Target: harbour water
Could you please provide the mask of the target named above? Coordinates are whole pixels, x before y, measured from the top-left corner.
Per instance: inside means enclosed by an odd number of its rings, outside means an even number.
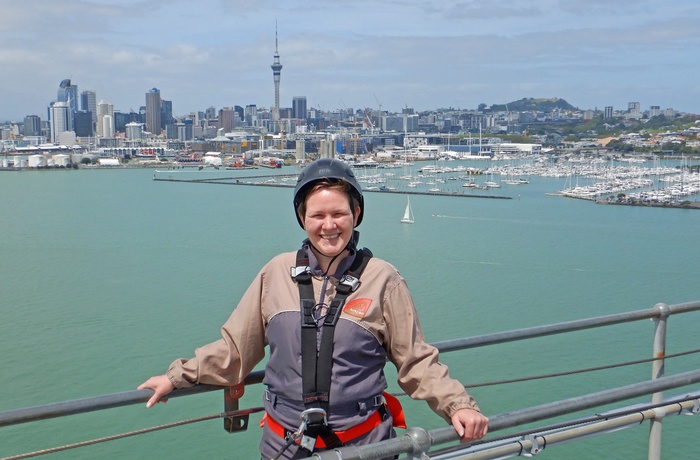
[[[291,211],[291,189],[153,181],[153,169],[25,171],[0,173],[0,315],[0,347],[4,359],[0,411],[132,390],[150,375],[163,372],[174,358],[190,356],[196,346],[217,339],[220,327],[259,268],[274,254],[295,249],[304,236]],[[564,178],[531,177],[529,184],[492,190],[488,194],[510,196],[509,200],[423,196],[410,197],[416,224],[400,224],[406,200],[401,194],[367,193],[361,243],[396,266],[409,282],[427,338],[431,342],[647,308],[659,302],[671,304],[700,299],[697,243],[700,213],[696,210],[597,205],[593,202],[544,195],[564,187]],[[453,375],[467,385],[602,365],[651,357],[653,323],[645,322],[442,355]],[[149,410],[141,405],[0,429],[0,457],[68,444],[223,411],[223,399],[219,392],[175,399]],[[54,459],[180,458],[257,459],[258,418],[254,414],[247,434],[226,434],[219,419],[50,455]],[[487,416],[649,379],[651,372],[648,364],[577,376],[471,389]],[[646,458],[648,428],[640,427],[544,450],[542,458]],[[697,419],[673,416],[664,421],[663,458],[696,459]],[[673,317],[669,323],[668,354],[697,348],[698,314]],[[410,424],[433,429],[443,424],[423,403],[403,399]],[[681,361],[669,360],[665,369],[668,374],[699,368],[700,358],[693,354]],[[249,387],[240,406],[260,406],[261,387]],[[262,175],[262,171],[221,171],[216,174]],[[280,173],[297,173],[298,169],[286,166]]]

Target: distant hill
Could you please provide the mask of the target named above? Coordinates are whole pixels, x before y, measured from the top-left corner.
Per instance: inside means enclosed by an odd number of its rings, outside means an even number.
[[[556,108],[564,110],[577,110],[577,108],[568,103],[566,100],[558,98],[523,98],[523,99],[505,104],[494,104],[489,108],[493,111],[536,111],[549,112]]]

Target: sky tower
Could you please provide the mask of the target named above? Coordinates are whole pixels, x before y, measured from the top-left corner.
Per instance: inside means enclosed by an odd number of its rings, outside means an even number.
[[[275,48],[274,59],[273,63],[271,67],[273,71],[273,76],[275,88],[275,96],[274,107],[273,120],[278,122],[279,118],[279,88],[281,73],[282,66],[280,62],[280,58],[278,50],[277,26],[276,24],[275,39]]]

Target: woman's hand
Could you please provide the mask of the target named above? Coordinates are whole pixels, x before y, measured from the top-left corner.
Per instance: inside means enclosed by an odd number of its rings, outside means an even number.
[[[149,408],[161,400],[163,396],[171,392],[174,388],[174,386],[166,375],[161,375],[159,376],[153,376],[139,386],[137,389],[144,389],[148,388],[154,390],[154,395],[147,401],[146,407]],[[167,399],[162,399],[162,402],[167,402]]]

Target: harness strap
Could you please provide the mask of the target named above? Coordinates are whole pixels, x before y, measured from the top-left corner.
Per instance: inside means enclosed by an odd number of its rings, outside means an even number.
[[[292,277],[297,283],[300,295],[302,370],[302,397],[306,408],[321,408],[328,414],[333,352],[333,340],[336,325],[347,297],[360,286],[359,278],[372,255],[371,251],[365,248],[357,251],[353,262],[336,287],[336,294],[330,303],[323,324],[320,345],[317,349],[317,324],[313,314],[315,303],[311,273],[308,257],[303,249],[298,249],[296,267],[291,269]],[[338,447],[344,442],[325,424],[309,425],[306,431],[310,436],[322,438],[325,446]]]

